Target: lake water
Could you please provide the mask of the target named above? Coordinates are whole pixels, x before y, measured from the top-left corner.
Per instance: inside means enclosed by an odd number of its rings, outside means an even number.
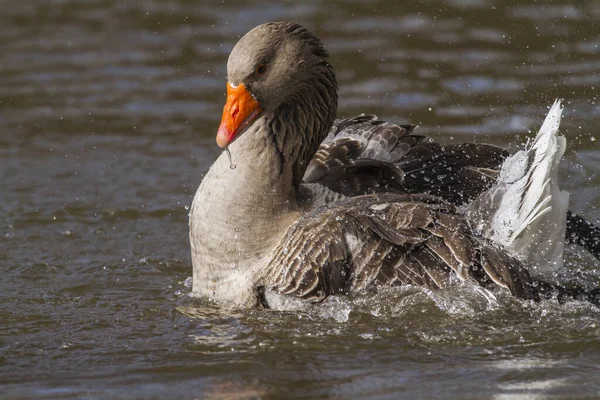
[[[219,152],[214,140],[225,96],[225,66],[228,53],[241,35],[263,21],[295,19],[318,33],[329,50],[341,84],[340,117],[369,111],[391,121],[419,123],[421,131],[445,143],[464,141],[488,142],[516,149],[536,130],[555,97],[566,99],[562,130],[569,142],[561,172],[562,187],[572,192],[571,209],[600,222],[600,3],[596,1],[477,0],[344,2],[284,2],[276,5],[261,1],[4,0],[0,12],[0,371],[0,397],[12,399],[51,398],[186,398],[190,399],[303,398],[491,398],[600,397],[600,310],[582,302],[530,304],[496,292],[496,299],[488,301],[472,286],[438,292],[409,288],[386,291],[374,297],[333,298],[313,311],[292,314],[261,310],[233,311],[188,296],[192,271],[187,233],[187,211],[199,182]],[[570,248],[564,276],[591,284],[599,282],[599,263]]]

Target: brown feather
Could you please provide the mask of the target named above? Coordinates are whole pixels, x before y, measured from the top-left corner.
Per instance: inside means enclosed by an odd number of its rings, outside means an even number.
[[[386,194],[359,196],[317,210],[302,217],[285,235],[273,256],[264,279],[269,289],[314,301],[320,301],[330,294],[359,292],[374,287],[407,284],[430,287],[434,289],[447,287],[456,275],[463,280],[474,279],[485,285],[491,281],[510,290],[516,297],[535,298],[528,273],[518,261],[497,250],[484,240],[472,236],[465,220],[453,207],[434,197]],[[480,267],[486,274],[481,275]]]

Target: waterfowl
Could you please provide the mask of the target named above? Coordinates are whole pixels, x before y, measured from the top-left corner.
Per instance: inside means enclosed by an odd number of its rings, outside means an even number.
[[[335,121],[338,96],[336,77],[320,40],[303,26],[292,22],[275,22],[258,26],[242,37],[232,50],[227,65],[227,99],[217,137],[218,145],[227,150],[214,162],[196,192],[189,215],[191,251],[193,270],[193,293],[235,306],[272,306],[272,296],[285,296],[316,303],[331,295],[376,290],[380,286],[412,284],[441,289],[456,282],[469,280],[485,286],[500,285],[519,298],[538,300],[540,284],[531,277],[527,267],[560,268],[565,234],[568,197],[556,184],[556,171],[565,146],[565,139],[557,134],[562,108],[559,101],[552,108],[532,146],[508,158],[504,150],[490,145],[467,144],[442,146],[415,132],[413,125],[391,125],[369,114]],[[597,234],[592,225],[572,217],[571,229],[590,228],[580,235]]]

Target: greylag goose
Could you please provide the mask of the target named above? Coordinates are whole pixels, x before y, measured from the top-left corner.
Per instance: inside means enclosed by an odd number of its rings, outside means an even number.
[[[320,39],[296,22],[279,22],[260,25],[241,38],[228,57],[227,99],[217,137],[218,146],[226,149],[208,171],[197,191],[189,215],[194,294],[237,306],[269,306],[277,295],[316,303],[331,295],[376,290],[379,286],[412,284],[438,289],[466,280],[485,286],[502,286],[521,299],[539,299],[540,285],[530,277],[527,267],[559,268],[562,264],[568,196],[556,186],[556,171],[566,143],[557,133],[562,107],[556,101],[532,146],[508,158],[505,151],[493,146],[469,144],[441,146],[414,132],[412,125],[392,125],[367,115],[335,121],[338,97],[336,78]],[[581,235],[596,233],[593,226],[571,216],[572,226],[591,230]]]

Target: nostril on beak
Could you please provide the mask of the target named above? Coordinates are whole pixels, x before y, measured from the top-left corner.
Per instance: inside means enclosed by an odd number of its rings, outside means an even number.
[[[233,110],[232,111],[231,115],[234,120],[235,120],[236,117],[239,112],[239,107],[235,106]]]

